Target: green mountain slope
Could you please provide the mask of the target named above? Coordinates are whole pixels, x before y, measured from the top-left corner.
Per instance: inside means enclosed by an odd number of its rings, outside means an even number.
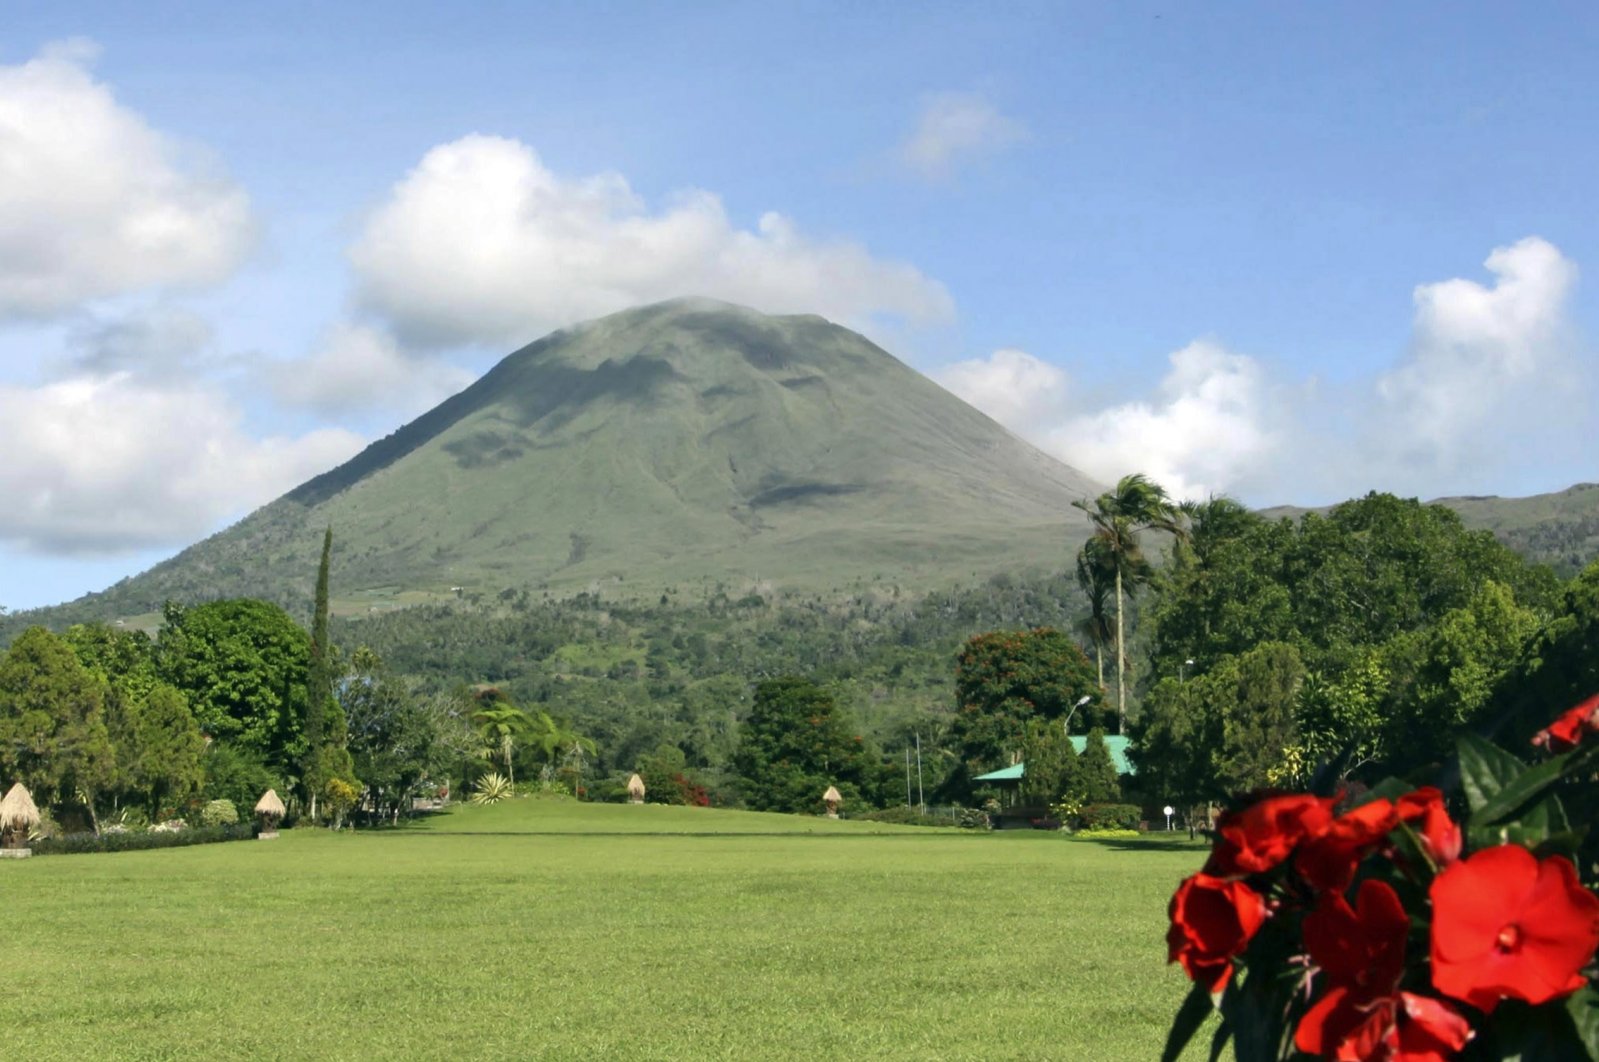
[[[335,528],[334,581],[348,600],[387,604],[451,592],[493,594],[510,587],[636,595],[715,584],[828,589],[866,578],[919,586],[955,583],[998,571],[1064,567],[1087,528],[1069,502],[1098,492],[1099,485],[1034,449],[857,334],[813,316],[774,317],[706,300],[678,300],[621,313],[552,334],[509,356],[470,387],[356,456],[154,569],[66,608],[71,614],[130,615],[157,608],[162,600],[249,594],[298,603],[307,599],[322,527]]]

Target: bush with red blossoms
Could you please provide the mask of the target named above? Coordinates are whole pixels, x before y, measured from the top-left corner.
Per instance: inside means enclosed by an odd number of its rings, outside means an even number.
[[[1352,801],[1343,794],[1256,793],[1222,814],[1206,866],[1179,886],[1170,906],[1169,956],[1195,983],[1172,1025],[1163,1059],[1174,1060],[1213,1014],[1219,1014],[1209,1056],[1216,1059],[1230,1042],[1238,1062],[1325,1059],[1340,1062],[1441,1062],[1452,1059],[1536,1062],[1599,1062],[1599,893],[1599,695],[1565,712],[1533,740],[1533,765],[1474,735],[1460,738],[1458,793],[1389,780]]]

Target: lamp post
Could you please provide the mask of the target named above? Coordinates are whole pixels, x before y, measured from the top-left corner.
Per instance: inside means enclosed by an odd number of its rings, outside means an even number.
[[[1171,821],[1174,813],[1174,807],[1170,805],[1167,805],[1162,808],[1167,820],[1167,828],[1168,832],[1172,830],[1172,825]]]
[[[1180,684],[1185,683],[1185,677],[1186,667],[1195,665],[1195,660],[1190,658],[1191,659],[1186,659],[1180,667]]]
[[[1069,737],[1069,725],[1077,710],[1086,704],[1092,699],[1092,695],[1083,695],[1072,707],[1063,723],[1063,729],[1065,734]]]

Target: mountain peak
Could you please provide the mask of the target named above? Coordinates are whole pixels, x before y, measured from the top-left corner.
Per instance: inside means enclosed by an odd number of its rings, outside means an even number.
[[[863,337],[815,315],[772,316],[735,304],[693,296],[634,308],[553,333],[511,354],[469,387],[344,463],[161,566],[115,589],[134,612],[164,599],[282,590],[309,577],[322,528],[335,528],[335,580],[346,590],[379,595],[427,594],[462,585],[493,591],[522,586],[577,590],[603,584],[645,594],[669,585],[755,580],[815,589],[875,578],[931,585],[952,583],[990,572],[1066,565],[1070,535],[1083,531],[1071,500],[1096,493],[1099,485],[1032,448]]]

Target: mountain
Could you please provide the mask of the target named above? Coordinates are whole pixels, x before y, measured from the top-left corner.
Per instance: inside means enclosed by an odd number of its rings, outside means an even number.
[[[1516,498],[1493,496],[1456,496],[1439,498],[1431,502],[1457,512],[1467,527],[1490,531],[1511,548],[1535,562],[1548,564],[1567,578],[1599,557],[1599,483],[1582,483],[1559,492]],[[1314,510],[1283,505],[1262,511],[1265,516],[1295,518],[1309,511],[1326,512],[1326,507]]]
[[[65,618],[143,614],[170,597],[183,602],[243,593],[297,604],[309,600],[322,528],[334,529],[333,580],[346,611],[387,607],[450,593],[492,595],[510,588],[572,592],[591,588],[628,596],[765,584],[803,589],[839,588],[866,578],[921,588],[1009,570],[1066,567],[1087,526],[1070,502],[1103,489],[1084,475],[1046,456],[861,336],[816,316],[774,316],[696,298],[633,309],[551,334],[507,357],[475,383],[358,455],[149,571],[55,611]]]

